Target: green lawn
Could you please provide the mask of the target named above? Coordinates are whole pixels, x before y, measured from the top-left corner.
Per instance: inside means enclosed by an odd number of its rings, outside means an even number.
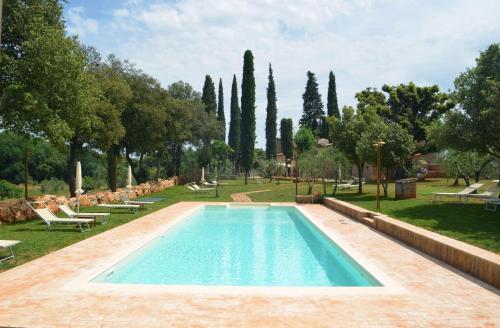
[[[290,182],[270,183],[266,179],[258,183],[251,178],[248,185],[244,187],[243,180],[231,180],[219,188],[219,198],[215,197],[214,191],[205,194],[195,193],[182,186],[178,186],[152,195],[158,197],[167,197],[164,201],[154,204],[147,210],[137,214],[113,210],[113,214],[106,225],[98,225],[87,232],[81,234],[78,230],[68,227],[58,227],[53,231],[46,231],[44,225],[41,220],[33,220],[21,223],[0,225],[0,239],[10,239],[19,240],[23,242],[15,247],[16,259],[0,264],[0,271],[7,269],[34,259],[132,220],[162,208],[180,201],[231,201],[230,195],[234,193],[261,190],[272,190],[248,195],[255,201],[271,202],[293,201],[295,194],[295,184]],[[418,199],[395,201],[391,199],[383,200],[381,204],[381,211],[391,216],[422,227],[478,246],[496,252],[500,252],[500,211],[496,212],[484,211],[482,203],[476,203],[465,206],[458,204],[430,204],[430,193],[434,191],[451,191],[460,190],[464,186],[454,187],[448,187],[445,180],[418,183],[417,189],[418,193]],[[364,194],[358,195],[355,190],[337,193],[337,197],[371,210],[375,210],[375,186],[368,184],[364,186]],[[299,193],[306,194],[307,187],[305,183],[300,183],[299,188]],[[316,185],[314,190],[322,192],[322,185]],[[92,211],[102,210],[99,208],[89,208],[83,210]],[[391,198],[394,188],[392,184],[389,188]]]

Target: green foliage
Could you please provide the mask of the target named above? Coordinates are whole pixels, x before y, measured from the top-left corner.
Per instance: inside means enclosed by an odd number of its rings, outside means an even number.
[[[206,75],[205,78],[202,95],[201,99],[203,103],[205,106],[205,110],[206,112],[215,116],[216,114],[217,106],[215,88],[214,83],[210,75]]]
[[[341,118],[329,117],[330,130],[330,139],[335,147],[337,147],[346,157],[350,161],[357,167],[358,175],[360,181],[358,187],[358,193],[362,193],[362,186],[361,179],[363,175],[363,171],[364,165],[367,159],[364,157],[364,153],[357,152],[357,146],[363,134],[371,129],[376,124],[380,123],[380,118],[375,111],[368,108],[366,111],[356,111],[351,107],[344,107],[343,109]]]
[[[197,103],[201,102],[201,93],[193,89],[193,87],[188,83],[181,80],[176,82],[175,82],[168,86],[168,91],[172,97],[178,99],[191,101]]]
[[[484,170],[488,170],[488,166],[494,167],[496,163],[491,155],[486,155],[469,151],[458,151],[450,149],[443,151],[439,154],[438,161],[443,167],[448,177],[455,178],[463,178],[468,186],[469,182],[469,178],[474,178],[477,183],[481,177]]]
[[[275,84],[273,76],[273,72],[271,64],[269,64],[269,73],[268,80],[267,97],[266,120],[266,159],[276,159],[276,141],[277,129],[276,124],[277,116],[276,95]]]
[[[104,181],[102,180],[96,179],[90,176],[84,176],[82,180],[82,189],[86,191],[96,190],[103,187],[104,185]]]
[[[396,123],[386,123],[380,122],[371,126],[369,130],[365,131],[357,143],[356,147],[356,151],[359,157],[364,158],[366,162],[376,166],[376,152],[374,144],[379,141],[386,142],[381,147],[380,153],[381,155],[381,169],[385,172],[383,185],[385,197],[387,197],[388,180],[392,178],[393,171],[397,166],[402,166],[415,150],[415,143],[412,136],[403,127]]]
[[[225,142],[226,128],[225,124],[226,124],[225,118],[224,107],[224,99],[223,90],[222,79],[219,80],[218,93],[217,115],[217,121],[219,122],[220,128],[220,140],[224,142]]]
[[[321,98],[321,96],[318,91],[318,85],[317,80],[314,73],[307,71],[307,81],[304,94],[302,95],[303,101],[303,113],[301,118],[299,122],[300,126],[308,128],[312,131],[315,136],[319,135],[319,130],[321,119],[325,114],[323,108],[323,104]]]
[[[298,154],[302,154],[314,148],[314,136],[312,132],[309,128],[303,127],[301,127],[297,132],[294,138],[294,142],[297,148]]]
[[[22,194],[22,190],[15,185],[5,180],[0,180],[0,200],[3,199],[16,198],[20,198]]]
[[[241,120],[241,113],[238,101],[238,96],[236,76],[234,74],[233,77],[231,92],[230,125],[229,129],[228,142],[229,146],[233,149],[233,162],[236,168],[239,161],[240,153],[240,138],[241,132],[240,128]]]
[[[56,178],[52,178],[50,179],[44,180],[40,182],[41,192],[44,194],[56,195],[61,194],[65,189],[66,191],[67,187],[66,183],[62,180]]]
[[[332,71],[330,71],[329,78],[328,90],[327,105],[327,115],[330,116],[334,116],[338,118],[340,118],[340,114],[337,97],[336,84],[335,76]]]
[[[258,168],[259,173],[262,177],[267,178],[268,178],[270,182],[276,174],[277,176],[280,169],[280,165],[276,160],[272,159],[263,159],[259,161]]]
[[[450,148],[463,151],[473,151],[494,156],[500,159],[500,139],[498,139],[500,128],[500,44],[492,44],[485,51],[481,52],[475,67],[468,69],[457,77],[455,81],[455,96],[460,109],[449,112],[442,122],[435,122],[429,129],[429,133],[432,137],[432,141],[436,143],[441,149]]]
[[[455,106],[450,95],[439,92],[439,88],[437,85],[422,87],[417,86],[411,82],[407,85],[401,84],[398,86],[393,86],[383,85],[382,90],[388,94],[387,104],[390,108],[379,112],[385,121],[398,123],[406,129],[414,138],[416,142],[427,141],[426,129],[431,123],[439,118]]]
[[[245,173],[245,177],[247,177],[249,172],[252,167],[254,160],[255,136],[255,83],[254,70],[253,55],[250,50],[246,50],[244,54],[244,59],[242,85],[241,108],[241,136],[240,140],[241,150],[241,163]]]
[[[308,149],[304,150],[298,162],[298,166],[300,171],[300,176],[307,181],[308,185],[308,194],[312,193],[313,186],[315,181],[319,177],[321,168],[318,159],[318,149],[315,147],[313,147]]]
[[[284,118],[281,120],[280,127],[280,132],[281,144],[283,153],[287,159],[291,159],[293,156],[293,150],[294,146],[293,141],[293,124],[292,119],[288,118]]]

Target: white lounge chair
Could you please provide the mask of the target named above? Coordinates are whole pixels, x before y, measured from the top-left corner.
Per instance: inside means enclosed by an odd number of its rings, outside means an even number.
[[[59,218],[52,213],[48,208],[36,209],[33,208],[36,214],[45,222],[47,226],[47,230],[51,230],[52,227],[56,224],[77,224],[81,232],[84,232],[90,230],[90,225],[94,223],[94,219],[72,218]]]
[[[206,186],[212,187],[217,185],[217,182],[214,182],[202,181],[202,184]]]
[[[10,254],[6,257],[0,258],[0,263],[14,258],[14,253],[12,247],[20,243],[20,241],[14,240],[0,240],[0,249],[8,249]]]
[[[155,202],[151,201],[147,201],[135,200],[131,200],[126,196],[122,196],[121,198],[124,204],[129,205],[139,205],[141,210],[145,209],[145,205],[152,204]]]
[[[100,222],[103,224],[107,223],[107,217],[111,214],[109,213],[88,213],[90,212],[84,213],[77,213],[72,210],[68,205],[58,205],[59,209],[60,209],[70,218],[89,218],[94,220],[95,222],[98,218],[103,220]]]
[[[337,188],[341,190],[345,190],[346,189],[351,190],[349,189],[358,187],[358,180],[353,179],[349,179],[346,183],[340,184],[337,185]],[[362,180],[362,181],[363,186],[366,182]]]
[[[136,212],[141,209],[141,206],[136,204],[99,204],[96,206],[103,207],[113,209],[128,209],[132,211]]]
[[[483,184],[479,183],[475,183],[471,185],[458,192],[453,193],[447,192],[435,192],[431,194],[433,194],[433,198],[432,202],[439,201],[441,201],[443,196],[446,197],[458,197],[460,202],[464,199],[465,199],[465,203],[467,203],[467,197],[481,187]]]
[[[194,184],[186,184],[186,187],[192,191],[195,192],[207,192],[212,190],[215,188],[200,188],[198,185]]]
[[[476,199],[494,199],[492,200],[498,199],[497,196],[500,192],[500,187],[495,186],[497,185],[491,185],[487,190],[482,193],[470,194],[463,195],[462,197],[463,199],[464,197],[466,204],[469,199],[469,198]]]

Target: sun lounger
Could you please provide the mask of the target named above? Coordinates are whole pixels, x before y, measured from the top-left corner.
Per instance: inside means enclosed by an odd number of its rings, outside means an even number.
[[[145,205],[151,204],[155,203],[153,201],[137,200],[131,200],[126,196],[122,196],[121,198],[124,204],[129,205],[139,205],[141,210],[145,209]]]
[[[103,224],[107,223],[107,217],[111,214],[109,213],[92,213],[88,212],[84,213],[77,213],[72,210],[68,205],[58,205],[59,208],[70,218],[88,218],[93,219],[95,222],[98,218],[102,220],[101,223]]]
[[[128,209],[132,211],[136,212],[141,209],[141,206],[136,204],[99,204],[96,206],[103,207],[113,209]]]
[[[217,184],[217,182],[212,182],[202,181],[202,184],[206,186],[213,187],[211,186],[216,186]]]
[[[487,198],[489,199],[484,199],[485,203],[485,210],[496,211],[498,206],[500,206],[500,198]],[[491,208],[490,206],[491,204]]]
[[[36,209],[33,208],[36,214],[45,222],[47,226],[47,230],[51,230],[52,227],[56,224],[77,224],[81,232],[84,232],[90,230],[90,225],[94,223],[94,219],[72,218],[59,218],[52,213],[48,208]]]
[[[0,240],[0,249],[8,249],[10,254],[6,257],[0,258],[0,263],[14,258],[14,253],[12,247],[20,243],[20,241],[14,240]]]
[[[351,179],[346,182],[347,183],[342,184],[338,184],[337,187],[338,189],[342,190],[354,188],[358,187],[358,181],[353,179]],[[363,181],[362,180],[362,184],[364,184],[367,182]]]
[[[433,193],[433,198],[432,202],[439,201],[441,201],[443,196],[446,197],[458,197],[460,202],[464,199],[466,203],[467,201],[467,196],[477,191],[483,184],[479,183],[475,183],[471,185],[458,192],[452,193],[441,192],[437,192]]]
[[[198,185],[194,184],[187,184],[186,187],[192,191],[197,192],[207,192],[214,189],[215,188],[200,188]]]
[[[462,196],[465,200],[466,204],[469,199],[469,198],[476,199],[494,199],[492,200],[498,199],[497,196],[500,192],[500,187],[495,186],[497,185],[492,185],[492,186],[482,193],[476,194],[467,194]]]

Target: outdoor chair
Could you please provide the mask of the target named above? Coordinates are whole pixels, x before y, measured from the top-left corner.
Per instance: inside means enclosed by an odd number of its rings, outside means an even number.
[[[6,257],[0,258],[0,263],[14,258],[14,253],[12,247],[20,243],[20,241],[14,240],[0,240],[0,249],[8,249],[10,254]]]
[[[112,209],[127,209],[136,212],[141,209],[141,206],[136,204],[109,204],[105,203],[107,204],[99,204],[96,206]]]
[[[436,201],[441,201],[443,196],[448,197],[458,197],[458,198],[461,203],[463,199],[465,199],[465,203],[467,203],[467,196],[477,191],[483,184],[481,183],[475,183],[471,185],[458,192],[453,193],[447,192],[437,192],[433,193],[433,198],[432,202],[434,203]]]
[[[59,209],[69,217],[67,218],[82,218],[93,219],[95,222],[98,218],[103,220],[100,222],[103,224],[107,223],[107,217],[111,214],[109,213],[88,213],[90,212],[84,213],[77,213],[72,210],[68,205],[58,205]]]
[[[94,219],[72,218],[59,218],[47,208],[37,209],[32,208],[35,213],[44,221],[47,226],[47,230],[51,230],[56,224],[76,224],[82,233],[83,232],[90,230],[90,225],[94,223]]]

